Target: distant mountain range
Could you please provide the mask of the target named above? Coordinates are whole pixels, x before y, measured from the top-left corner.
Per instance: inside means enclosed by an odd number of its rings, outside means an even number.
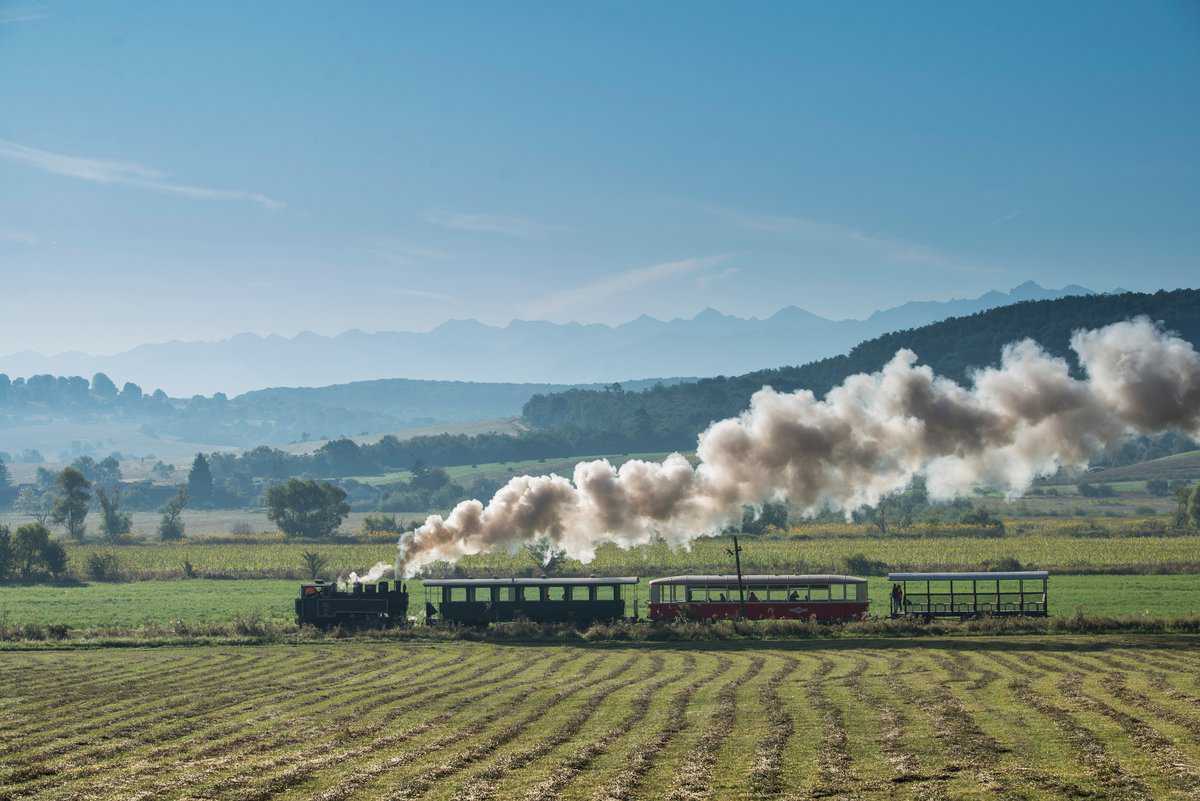
[[[99,355],[71,352],[49,356],[27,351],[0,357],[0,371],[14,377],[45,373],[88,376],[100,371],[178,396],[224,392],[231,395],[268,387],[317,386],[383,378],[574,384],[619,381],[636,377],[729,375],[788,364],[799,364],[845,352],[860,342],[879,335],[1023,301],[1096,294],[1077,284],[1051,290],[1029,281],[1007,292],[992,291],[975,298],[942,301],[916,301],[876,312],[862,320],[831,320],[791,305],[764,319],[729,316],[710,308],[689,319],[659,320],[645,315],[618,326],[516,320],[503,327],[486,325],[473,319],[449,321],[428,332],[366,332],[355,329],[329,338],[308,331],[291,338],[244,333],[216,342],[171,342],[142,345],[115,355]]]

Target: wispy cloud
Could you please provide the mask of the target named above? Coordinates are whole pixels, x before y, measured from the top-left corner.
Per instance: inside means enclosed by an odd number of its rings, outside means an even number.
[[[387,289],[392,293],[411,297],[448,302],[455,300],[452,296],[445,293],[434,291],[409,288],[402,288],[399,287]]]
[[[490,214],[432,211],[425,214],[425,220],[432,224],[451,229],[479,233],[489,233],[523,239],[532,239],[541,237],[553,232],[567,229],[562,226],[552,225],[521,217]]]
[[[286,204],[260,193],[240,190],[221,189],[173,182],[165,172],[135,163],[75,156],[47,151],[0,139],[0,158],[22,164],[54,174],[102,184],[124,185],[196,199],[249,201],[268,209],[281,209]]]
[[[0,242],[33,247],[39,243],[39,238],[32,233],[10,229],[0,229]]]
[[[713,284],[734,276],[740,272],[740,268],[734,267],[727,267],[723,269],[715,272],[703,274],[696,277],[696,284],[700,289],[709,289]]]
[[[5,11],[0,11],[0,25],[5,25],[29,22],[45,19],[48,15],[43,10],[35,8],[28,8],[26,9],[12,9]]]
[[[723,208],[708,208],[709,212],[747,230],[783,236],[856,249],[871,257],[935,267],[953,271],[976,272],[998,272],[999,270],[967,262],[943,251],[926,245],[869,233],[853,227],[804,217],[748,214]]]
[[[610,297],[675,277],[696,273],[719,264],[729,257],[722,255],[709,257],[684,259],[623,271],[574,288],[549,294],[532,303],[525,312],[531,316],[544,317],[572,309],[592,305]]]

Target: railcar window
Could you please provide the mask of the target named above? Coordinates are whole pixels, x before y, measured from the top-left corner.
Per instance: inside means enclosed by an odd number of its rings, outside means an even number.
[[[561,586],[551,586],[547,588],[547,600],[552,601],[562,601],[567,600],[567,591],[565,587]]]
[[[830,587],[827,585],[817,585],[810,587],[810,600],[815,601],[826,601],[830,600]]]
[[[497,587],[497,600],[503,602],[512,602],[514,599],[514,588],[509,586]]]
[[[610,601],[616,599],[615,592],[615,587],[611,585],[601,585],[597,587],[596,599],[599,601]]]
[[[491,602],[491,587],[473,587],[474,600],[477,602]]]
[[[848,585],[840,584],[838,585],[830,585],[830,600],[845,600]]]
[[[540,600],[540,596],[541,588],[536,586],[525,586],[518,589],[520,590],[521,596],[524,601],[530,601],[535,602]]]
[[[574,586],[569,588],[569,599],[575,601],[585,601],[589,600],[589,588],[586,586]]]
[[[468,599],[468,589],[465,587],[449,587],[449,600],[452,602],[466,602]]]

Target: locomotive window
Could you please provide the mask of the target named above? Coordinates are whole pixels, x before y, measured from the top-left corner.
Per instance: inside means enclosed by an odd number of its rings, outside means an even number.
[[[547,595],[546,600],[553,601],[560,601],[567,600],[567,591],[565,587],[559,586],[551,586],[547,588]]]
[[[464,602],[468,600],[468,589],[465,587],[450,587],[449,590],[450,595],[449,600],[452,602]]]
[[[613,585],[597,585],[596,601],[610,601],[616,599],[615,588]]]

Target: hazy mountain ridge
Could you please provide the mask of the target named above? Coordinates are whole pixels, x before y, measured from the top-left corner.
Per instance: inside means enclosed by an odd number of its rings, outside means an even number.
[[[1022,301],[1095,294],[1076,284],[1055,290],[1028,281],[1008,292],[992,291],[978,297],[945,301],[915,301],[875,312],[864,320],[831,320],[790,305],[765,318],[742,318],[707,309],[691,318],[664,321],[644,315],[618,326],[515,320],[505,326],[490,326],[471,319],[447,321],[429,332],[366,332],[354,329],[331,337],[306,331],[294,336],[240,334],[215,342],[168,342],[141,345],[124,352],[106,356],[71,352],[48,356],[26,351],[0,357],[0,370],[11,375],[108,373],[162,388],[175,397],[223,391],[231,395],[269,387],[313,387],[399,376],[409,379],[503,383],[579,384],[628,380],[631,376],[730,375],[786,364],[798,364],[845,352],[858,343],[881,334]]]

